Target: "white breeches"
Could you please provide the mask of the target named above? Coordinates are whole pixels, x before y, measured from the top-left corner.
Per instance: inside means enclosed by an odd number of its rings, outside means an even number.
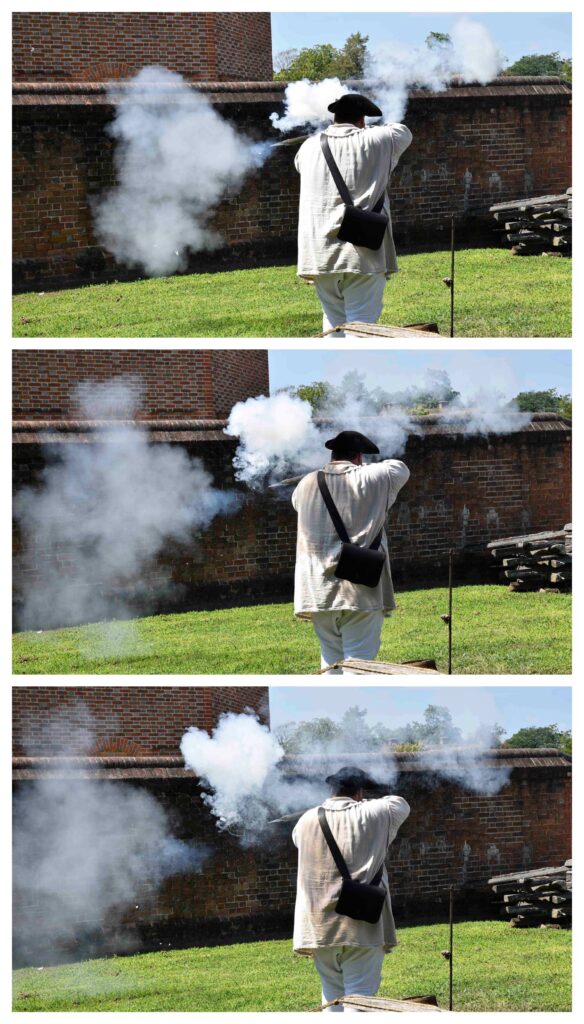
[[[323,309],[323,332],[346,322],[376,323],[381,315],[386,277],[384,273],[364,275],[351,273],[317,275],[314,279],[314,284]],[[340,331],[335,337],[354,336]]]
[[[381,610],[358,612],[360,611],[339,610],[313,613],[312,622],[321,646],[321,669],[338,662],[352,658],[364,660],[373,660],[379,651],[384,614]],[[327,674],[343,674],[343,670],[339,668],[330,670]]]
[[[358,995],[375,996],[379,988],[384,954],[383,947],[323,947],[315,950],[313,956],[314,963],[322,983],[322,1004],[346,995]],[[354,1007],[335,1005],[327,1008],[324,1012],[360,1012]]]

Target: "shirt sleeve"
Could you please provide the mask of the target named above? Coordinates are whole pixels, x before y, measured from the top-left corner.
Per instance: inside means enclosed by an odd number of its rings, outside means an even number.
[[[372,464],[366,467],[371,473],[371,476],[377,478],[386,478],[389,482],[389,496],[390,500],[394,500],[398,493],[410,478],[410,471],[406,465],[400,460],[392,459],[388,459],[381,462]]]
[[[410,812],[410,806],[404,798],[397,796],[390,796],[386,798],[389,805],[390,817],[390,821],[388,845],[392,843],[396,836],[401,826],[409,816]]]
[[[393,145],[392,164],[392,169],[396,166],[401,156],[410,145],[413,138],[412,133],[406,125],[398,123],[393,123],[386,126],[390,132]]]

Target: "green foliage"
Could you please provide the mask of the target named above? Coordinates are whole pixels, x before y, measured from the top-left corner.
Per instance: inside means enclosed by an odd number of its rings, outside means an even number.
[[[310,623],[294,618],[292,604],[284,603],[146,617],[127,623],[115,623],[121,651],[116,653],[103,624],[48,631],[16,634],[13,638],[14,673],[39,674],[298,674],[317,672],[320,660],[319,645]],[[458,586],[454,593],[456,628],[453,658],[453,673],[504,674],[568,674],[571,670],[571,597],[567,594],[512,593],[498,585]],[[398,592],[398,609],[384,623],[379,661],[400,662],[434,657],[440,670],[445,672],[447,653],[446,630],[440,616],[446,610],[448,597],[445,587]]]
[[[357,32],[349,36],[343,46],[339,49],[328,43],[317,45],[299,50],[290,50],[276,56],[275,62],[278,68],[274,75],[275,79],[290,82],[305,79],[315,82],[331,77],[337,77],[342,80],[363,79],[367,56],[367,47],[368,37]]]
[[[425,41],[427,47],[432,50],[448,48],[452,46],[452,39],[448,33],[434,32],[430,32]]]
[[[533,727],[525,727],[519,730],[501,745],[506,748],[556,748],[569,754],[572,750],[572,730],[563,731],[559,730],[557,724],[552,724],[547,726]]]
[[[366,722],[367,710],[355,706],[346,710],[340,720],[334,721],[329,718],[319,718],[308,721],[285,723],[274,730],[274,735],[287,754],[297,754],[320,747],[324,749],[342,749],[344,753],[381,750],[390,741],[393,734],[381,722],[371,726]]]
[[[296,276],[295,266],[279,266],[90,286],[55,292],[20,294],[13,299],[13,333],[15,337],[95,338],[126,337],[140,338],[311,337],[321,330],[322,312],[315,290]],[[569,337],[571,333],[571,258],[549,259],[535,256],[518,258],[506,249],[458,249],[456,256],[456,333],[458,337]],[[449,330],[449,293],[441,281],[451,266],[448,250],[405,255],[399,258],[400,272],[387,285],[380,323],[393,325],[436,321],[445,336]],[[334,349],[334,337],[319,342],[320,347]]]
[[[530,76],[559,76],[567,80],[572,81],[572,59],[565,59],[560,56],[559,51],[546,54],[528,54],[521,57],[512,64],[506,67],[502,74],[507,75]]]
[[[398,392],[390,393],[378,388],[369,389],[366,384],[364,374],[354,372],[345,374],[338,386],[323,381],[282,389],[291,395],[309,402],[315,415],[325,417],[329,411],[348,399],[358,401],[371,410],[372,414],[380,413],[389,406],[399,406],[413,413],[420,415],[436,411],[443,403],[448,403],[457,399],[460,393],[452,388],[449,375],[446,371],[430,369],[427,374],[423,386],[414,386]]]
[[[516,405],[520,411],[531,412],[538,412],[545,411],[558,413],[571,419],[572,415],[572,397],[568,394],[559,394],[556,387],[543,390],[535,390],[518,393],[510,404]]]
[[[462,737],[461,729],[454,726],[451,713],[447,707],[435,705],[430,705],[425,709],[423,722],[414,722],[407,725],[404,731],[404,741],[418,743],[423,747],[428,746],[455,745],[461,741]]]
[[[15,1011],[68,1012],[98,1011],[203,1012],[288,1012],[313,1010],[320,1004],[320,985],[311,958],[293,955],[290,939],[275,941],[251,942],[100,959],[54,967],[20,969],[13,973],[13,1003]],[[570,931],[533,928],[518,932],[505,921],[462,921],[455,924],[454,1010],[461,1011],[569,1012],[571,1007]],[[399,946],[384,960],[380,997],[403,998],[416,994],[435,993],[442,1008],[448,1008],[448,966],[438,951],[448,946],[448,923],[399,928]]]
[[[290,395],[308,402],[311,406],[314,415],[324,412],[323,411],[326,407],[334,398],[335,388],[327,382],[317,381],[307,385],[301,385],[284,389]]]

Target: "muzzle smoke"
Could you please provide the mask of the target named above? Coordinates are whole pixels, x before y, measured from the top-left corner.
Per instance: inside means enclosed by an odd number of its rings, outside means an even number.
[[[109,382],[84,384],[76,393],[81,420],[105,422],[106,431],[88,443],[70,442],[53,446],[54,461],[44,468],[39,486],[22,488],[15,496],[14,512],[21,530],[23,550],[19,558],[25,588],[18,626],[27,629],[131,617],[133,599],[148,600],[148,585],[143,575],[169,543],[192,544],[217,515],[234,512],[240,499],[234,493],[218,490],[200,460],[189,456],[180,445],[150,444],[147,430],[134,420],[141,398],[140,381],[120,377]],[[162,565],[157,570],[157,591],[174,588]],[[35,569],[42,560],[42,571],[37,578]]]
[[[372,438],[378,446],[383,458],[398,457],[403,454],[409,436],[423,433],[420,421],[408,411],[427,393],[429,384],[427,379],[403,392],[388,394],[379,389],[368,390],[360,373],[355,370],[347,374],[335,392],[335,398],[323,404],[315,419],[309,402],[284,393],[248,399],[234,405],[225,432],[240,439],[233,463],[237,479],[254,489],[261,489],[272,481],[290,474],[313,470],[322,464],[328,455],[323,442],[343,429],[357,430]],[[520,413],[497,392],[482,389],[474,394],[445,403],[439,410],[440,422],[463,436],[509,433],[529,424],[531,416]]]
[[[502,58],[488,30],[479,22],[464,17],[457,20],[451,32],[452,45],[431,49],[425,46],[416,47],[406,46],[394,40],[377,44],[374,48],[365,71],[363,88],[383,112],[384,123],[400,122],[403,118],[408,104],[408,90],[415,86],[439,92],[447,88],[455,75],[464,83],[476,83],[485,84],[496,77],[502,66]],[[275,127],[284,132],[303,125],[321,126],[332,120],[328,105],[350,90],[335,77],[315,84],[307,80],[291,83],[286,90],[284,115],[272,114],[270,119]]]
[[[162,67],[145,67],[129,82],[111,84],[108,95],[115,108],[115,117],[107,131],[116,142],[115,157],[117,186],[94,206],[95,230],[99,242],[123,264],[142,267],[149,276],[167,275],[186,268],[188,253],[217,248],[222,238],[209,224],[214,208],[227,190],[238,187],[248,172],[261,165],[268,150],[255,144],[219,115],[205,95],[190,88],[181,76]]]
[[[251,712],[245,714],[225,713],[211,735],[192,726],[182,737],[181,749],[186,765],[198,776],[204,789],[203,799],[216,819],[217,827],[238,836],[244,846],[266,842],[266,830],[271,819],[315,806],[331,794],[324,778],[350,763],[367,772],[374,782],[390,791],[399,773],[398,763],[389,749],[372,752],[354,729],[342,729],[331,739],[318,741],[313,738],[307,740],[289,757],[274,735]],[[509,779],[509,769],[490,764],[485,756],[487,744],[476,734],[465,743],[424,750],[416,756],[431,780],[449,779],[470,791],[490,796],[499,791]]]
[[[201,844],[195,845],[174,837],[166,809],[148,792],[128,783],[95,780],[80,777],[79,770],[62,768],[20,788],[13,805],[13,883],[18,910],[15,919],[15,940],[22,956],[46,947],[48,937],[40,935],[39,918],[50,919],[51,941],[62,947],[83,939],[84,935],[107,924],[108,932],[118,928],[120,940],[124,934],[123,918],[172,875],[200,871],[209,851]],[[95,741],[87,713],[83,721],[73,713],[67,723],[69,736],[66,750],[89,753]]]

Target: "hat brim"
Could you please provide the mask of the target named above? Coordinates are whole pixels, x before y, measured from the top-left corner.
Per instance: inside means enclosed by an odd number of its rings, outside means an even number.
[[[349,94],[340,98],[328,105],[328,111],[335,114],[339,113],[357,117],[365,116],[372,117],[378,117],[382,116],[382,112],[379,107],[366,97],[358,96],[355,94]]]
[[[359,442],[357,447],[351,450],[364,454],[380,454],[380,449],[372,442],[367,439],[366,440]],[[335,442],[339,447],[342,443],[337,440],[337,438],[333,438],[325,441],[325,448],[332,451],[335,449]]]
[[[325,783],[331,786],[348,785],[353,784],[361,788],[371,788],[375,786],[374,781],[365,773],[358,769],[356,773],[353,777],[346,774],[341,770],[335,774],[330,776],[325,779]]]

